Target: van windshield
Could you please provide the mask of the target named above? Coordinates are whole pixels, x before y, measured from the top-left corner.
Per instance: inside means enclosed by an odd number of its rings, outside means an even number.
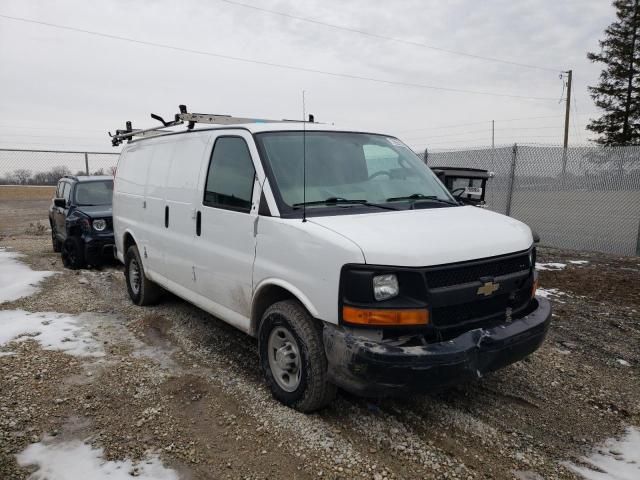
[[[308,131],[304,140],[302,131],[266,132],[256,135],[259,148],[271,168],[282,202],[293,209],[299,208],[305,202],[308,207],[319,208],[341,205],[378,205],[402,207],[419,201],[434,207],[455,206],[456,202],[435,175],[409,148],[396,138],[372,134],[342,132]],[[303,148],[306,144],[306,194],[303,194]]]
[[[75,190],[75,203],[80,206],[101,205],[112,205],[113,185],[113,180],[103,180],[101,181],[97,181],[81,182],[77,183]]]

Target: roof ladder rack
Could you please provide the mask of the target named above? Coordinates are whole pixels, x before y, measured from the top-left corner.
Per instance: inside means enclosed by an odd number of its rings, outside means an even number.
[[[119,129],[113,135],[109,132],[113,146],[118,146],[125,140],[131,141],[136,137],[151,137],[160,135],[171,132],[165,128],[187,123],[187,130],[192,130],[196,123],[201,124],[234,125],[234,124],[257,123],[294,122],[305,122],[305,120],[277,120],[253,118],[234,117],[229,115],[193,113],[188,112],[186,105],[179,105],[179,113],[175,114],[173,121],[168,122],[158,115],[151,113],[151,118],[160,121],[163,125],[154,128],[144,129],[133,129],[130,121],[125,122],[125,130]],[[309,115],[308,123],[314,123],[314,115]]]

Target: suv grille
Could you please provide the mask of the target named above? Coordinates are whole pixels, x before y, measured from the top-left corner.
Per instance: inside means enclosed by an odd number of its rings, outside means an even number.
[[[457,266],[451,266],[437,267],[425,271],[428,288],[432,289],[477,281],[482,277],[494,277],[522,271],[530,269],[529,260],[529,252],[508,258],[493,260],[489,260],[476,263]]]

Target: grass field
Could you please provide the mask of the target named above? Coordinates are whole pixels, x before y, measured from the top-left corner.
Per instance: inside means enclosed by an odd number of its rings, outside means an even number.
[[[54,186],[31,186],[9,185],[0,185],[0,201],[11,200],[49,200],[53,197],[56,187]]]

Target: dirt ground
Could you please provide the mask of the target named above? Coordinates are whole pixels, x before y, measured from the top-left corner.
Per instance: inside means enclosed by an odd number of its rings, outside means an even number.
[[[119,265],[77,273],[63,269],[59,255],[52,252],[49,234],[29,224],[46,221],[47,200],[12,201],[0,199],[0,247],[26,255],[21,260],[35,269],[60,272],[42,281],[39,293],[0,306],[0,310],[81,314],[86,328],[105,351],[101,358],[82,358],[42,348],[33,340],[1,346],[0,352],[11,350],[17,354],[0,357],[0,479],[26,479],[32,470],[18,466],[15,455],[42,438],[79,439],[104,450],[105,459],[140,459],[152,451],[185,479],[224,478],[266,479],[349,478],[391,479],[456,478],[577,479],[561,462],[577,462],[605,439],[620,435],[628,425],[640,426],[640,258],[540,249],[538,262],[566,262],[565,269],[540,271],[540,286],[551,293],[554,309],[553,323],[544,346],[529,358],[478,381],[437,395],[416,396],[408,399],[371,401],[340,393],[333,405],[318,413],[304,416],[273,401],[258,371],[256,341],[170,294],[155,307],[133,307],[128,297]]]

